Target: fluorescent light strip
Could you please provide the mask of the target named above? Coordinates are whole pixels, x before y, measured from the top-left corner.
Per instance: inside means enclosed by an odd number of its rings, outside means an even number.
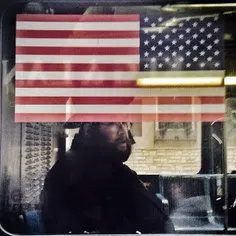
[[[213,86],[218,86],[222,85],[223,79],[222,77],[195,77],[197,78],[191,77],[193,78],[143,78],[137,79],[137,85],[144,86],[201,86],[203,85],[208,86],[206,85]]]
[[[236,85],[236,77],[234,76],[227,76],[226,78],[225,76],[224,83],[226,85]]]
[[[212,3],[214,4],[182,4],[170,5],[171,7],[178,8],[198,8],[213,7],[236,7],[236,3],[226,3],[218,4]]]

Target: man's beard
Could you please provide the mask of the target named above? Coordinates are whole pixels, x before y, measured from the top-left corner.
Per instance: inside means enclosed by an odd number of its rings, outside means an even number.
[[[99,151],[98,152],[103,154],[103,156],[105,159],[107,161],[113,164],[120,164],[128,160],[132,150],[131,142],[127,139],[125,143],[126,143],[126,148],[127,149],[123,150],[119,148],[118,147],[120,143],[119,143],[117,139],[117,142],[110,142],[108,141],[102,144],[103,145],[98,145],[97,147]]]
[[[131,149],[131,144],[130,142],[126,142],[126,150],[121,150],[117,148],[117,145],[113,145],[116,146],[112,149],[114,150],[112,154],[111,152],[112,156],[112,160],[114,157],[114,161],[116,161],[120,163],[126,162],[128,159],[131,153],[132,147]]]

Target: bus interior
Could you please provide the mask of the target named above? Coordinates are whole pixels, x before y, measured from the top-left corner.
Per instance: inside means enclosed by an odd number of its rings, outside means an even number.
[[[0,220],[1,230],[5,233],[18,234],[44,234],[40,218],[40,193],[43,187],[45,176],[52,167],[70,148],[74,135],[79,131],[81,119],[77,122],[58,121],[32,122],[15,121],[16,64],[16,44],[21,41],[16,39],[16,16],[21,14],[36,15],[84,15],[88,14],[117,15],[148,14],[158,17],[165,15],[174,17],[177,22],[189,21],[193,25],[189,28],[179,25],[187,32],[193,30],[195,24],[203,24],[205,18],[223,18],[222,30],[215,26],[210,33],[206,33],[211,24],[200,27],[200,33],[191,36],[196,42],[197,47],[201,48],[201,35],[205,35],[203,40],[207,40],[206,52],[202,50],[192,49],[191,53],[197,54],[190,60],[201,63],[202,75],[206,77],[219,66],[215,60],[215,67],[204,71],[204,65],[222,54],[222,70],[221,83],[218,87],[224,90],[225,117],[215,115],[214,119],[181,120],[175,119],[152,120],[123,120],[128,123],[135,142],[130,158],[125,164],[135,171],[148,190],[161,201],[163,209],[173,222],[176,233],[185,234],[236,234],[236,100],[236,28],[234,27],[236,19],[236,4],[232,2],[200,1],[162,1],[79,1],[40,0],[36,1],[10,1],[2,3],[1,12],[1,112],[0,205]],[[176,42],[172,41],[170,48],[166,47],[161,51],[162,40],[158,38],[156,52],[159,58],[168,51],[173,55],[174,51],[172,47]],[[204,84],[204,77],[203,82],[199,90],[212,94],[217,90],[216,86]],[[173,86],[178,93],[185,92],[193,88],[198,89],[196,84],[191,86],[179,85]],[[161,90],[172,88],[171,84],[157,87]],[[177,70],[166,70],[166,74],[171,77]],[[222,40],[213,35],[220,30],[222,34]],[[167,33],[163,37],[165,42],[172,36]],[[220,42],[219,50],[212,50]],[[187,45],[188,40],[184,39],[183,48]],[[187,56],[178,60],[189,60]],[[180,44],[177,53],[182,50]],[[197,71],[193,76],[198,77]],[[171,25],[173,31],[175,26]],[[174,115],[178,117],[178,112]]]

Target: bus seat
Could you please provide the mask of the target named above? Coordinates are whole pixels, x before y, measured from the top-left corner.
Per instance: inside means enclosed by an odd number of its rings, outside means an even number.
[[[172,220],[176,231],[184,233],[185,232],[218,232],[223,230],[223,225],[221,221],[218,225],[215,219],[219,217],[216,215],[212,208],[212,204],[210,194],[210,184],[208,176],[172,175],[169,176],[160,176],[160,193],[167,199],[169,203],[169,207],[170,217]]]
[[[42,234],[44,233],[44,229],[43,224],[41,213],[39,210],[33,210],[26,212],[24,215],[24,219],[28,233],[31,234]]]

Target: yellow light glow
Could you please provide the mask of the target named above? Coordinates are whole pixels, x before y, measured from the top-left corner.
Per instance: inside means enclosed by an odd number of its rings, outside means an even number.
[[[204,77],[180,78],[158,78],[152,77],[154,78],[143,78],[137,79],[137,85],[142,86],[218,86],[222,85],[223,79],[222,77]]]
[[[227,76],[226,78],[225,76],[224,83],[226,85],[236,85],[236,77],[234,76]]]

